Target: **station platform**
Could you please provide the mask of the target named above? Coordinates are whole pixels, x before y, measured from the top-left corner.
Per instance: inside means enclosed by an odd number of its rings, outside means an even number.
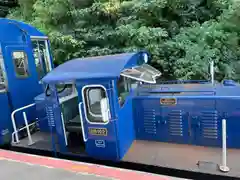
[[[0,150],[0,159],[1,179],[16,180],[22,179],[23,180],[41,180],[45,179],[54,180],[91,180],[150,180],[179,180],[182,178],[178,178],[153,174],[127,170],[124,169],[108,167],[99,165],[65,160],[46,157],[14,152],[12,151]]]
[[[224,177],[230,179],[240,179],[240,149],[227,149],[227,165],[230,169],[230,171],[225,173],[220,171],[219,165],[221,165],[222,153],[222,148],[198,146],[182,144],[164,143],[165,142],[144,141],[138,140],[133,143],[131,147],[123,159],[124,162],[134,162],[134,163],[160,167],[173,169],[181,171],[186,171],[196,173],[200,173],[207,174]]]

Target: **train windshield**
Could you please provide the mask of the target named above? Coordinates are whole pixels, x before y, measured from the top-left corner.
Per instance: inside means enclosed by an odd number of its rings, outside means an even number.
[[[143,65],[134,67],[133,68],[124,70],[121,74],[122,76],[139,81],[154,84],[156,83],[156,79],[161,76],[161,72],[156,69],[150,65],[144,64]]]

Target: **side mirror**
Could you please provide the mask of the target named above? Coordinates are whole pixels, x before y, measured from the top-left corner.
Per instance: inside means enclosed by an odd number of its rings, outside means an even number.
[[[102,117],[104,122],[108,122],[110,118],[110,112],[108,104],[108,99],[107,98],[103,98],[103,100],[102,98],[100,102],[101,106],[101,111]]]

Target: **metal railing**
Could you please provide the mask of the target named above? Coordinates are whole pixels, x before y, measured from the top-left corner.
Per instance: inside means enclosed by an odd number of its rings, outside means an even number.
[[[227,165],[227,138],[226,123],[226,119],[222,119],[222,161],[219,167],[220,171],[225,172],[229,172],[230,168]]]
[[[34,125],[39,121],[36,121],[30,124],[28,124],[27,115],[26,117],[26,113],[24,110],[23,115],[25,126],[19,129],[17,129],[15,119],[15,115],[16,113],[31,107],[35,106],[35,103],[28,105],[17,109],[12,112],[11,117],[13,128],[14,132],[13,130],[12,137],[12,143],[19,143],[20,141],[19,142],[18,132],[23,131],[21,130],[27,129],[27,132],[29,141],[29,145],[33,144],[32,137],[31,139],[31,134],[29,128],[30,126]],[[15,142],[14,140],[14,136],[16,140]]]

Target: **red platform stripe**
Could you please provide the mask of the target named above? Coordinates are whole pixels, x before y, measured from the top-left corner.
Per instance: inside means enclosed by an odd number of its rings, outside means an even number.
[[[152,174],[126,170],[117,168],[114,168],[103,166],[92,164],[75,162],[71,161],[57,159],[39,156],[25,154],[2,150],[0,150],[0,158],[8,160],[12,160],[27,163],[43,166],[46,166],[54,168],[62,169],[78,173],[84,173],[96,175],[104,177],[112,178],[122,180],[168,180],[168,178]]]

